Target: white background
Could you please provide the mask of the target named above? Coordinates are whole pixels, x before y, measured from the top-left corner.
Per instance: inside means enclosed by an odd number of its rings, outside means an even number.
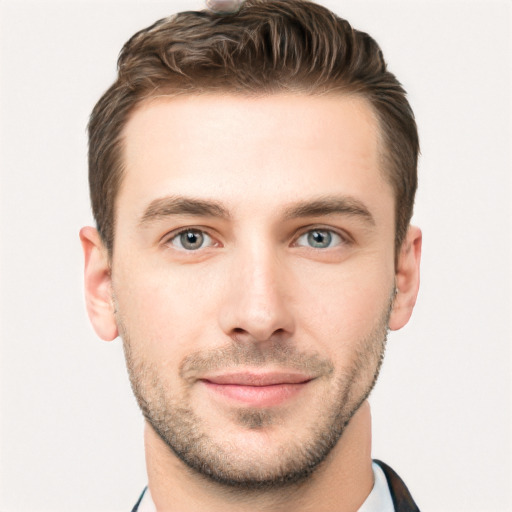
[[[324,2],[357,27],[372,34],[382,46],[390,66],[407,88],[419,125],[422,144],[419,193],[414,221],[424,230],[422,288],[413,321],[401,332],[392,334],[382,375],[373,396],[374,456],[386,461],[404,478],[422,511],[511,511],[511,212],[511,3],[504,1],[421,2],[410,0],[380,2],[331,0]],[[146,482],[143,453],[141,416],[130,391],[119,340],[109,344],[97,340],[84,313],[81,278],[82,260],[77,230],[91,221],[86,178],[86,124],[90,109],[115,76],[115,61],[122,44],[137,30],[177,10],[202,8],[201,0],[118,2],[70,1],[64,2],[3,2],[0,6],[0,220],[1,249],[0,258],[0,510],[4,512],[47,511],[129,511]]]

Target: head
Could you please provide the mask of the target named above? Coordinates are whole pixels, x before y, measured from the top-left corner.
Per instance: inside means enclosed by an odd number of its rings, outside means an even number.
[[[132,387],[152,432],[172,455],[199,474],[225,486],[252,489],[275,488],[304,480],[337,449],[346,429],[375,384],[383,355],[388,328],[399,329],[408,322],[417,294],[421,234],[409,225],[416,182],[417,135],[413,117],[401,86],[387,70],[377,43],[322,7],[301,0],[246,1],[237,13],[222,16],[211,12],[181,13],[135,35],[125,46],[119,59],[119,77],[94,108],[90,124],[90,184],[98,234],[90,228],[81,232],[86,258],[86,290],[89,314],[99,335],[106,340],[122,336]]]
[[[197,95],[214,92],[253,97],[287,92],[309,95],[355,95],[366,100],[378,120],[383,174],[393,189],[395,197],[395,248],[398,253],[412,216],[415,192],[417,187],[417,163],[419,144],[415,120],[404,90],[393,74],[389,72],[378,44],[367,34],[357,30],[325,8],[305,0],[247,0],[236,13],[219,15],[213,11],[184,12],[162,20],[134,35],[124,46],[118,59],[118,78],[98,102],[92,113],[89,126],[89,177],[92,208],[99,233],[110,255],[114,248],[116,199],[123,177],[123,133],[130,116],[141,103],[157,96]]]

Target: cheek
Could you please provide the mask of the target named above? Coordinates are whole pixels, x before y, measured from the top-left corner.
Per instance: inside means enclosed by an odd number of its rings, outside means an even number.
[[[389,269],[370,264],[368,265],[347,265],[343,267],[326,267],[324,272],[309,272],[304,269],[298,275],[296,296],[301,302],[295,302],[296,316],[302,329],[307,331],[309,337],[324,345],[327,351],[349,350],[355,343],[371,334],[377,324],[389,310],[393,285],[393,276],[392,265]]]
[[[185,270],[153,269],[142,270],[141,266],[131,269],[127,266],[116,272],[113,281],[114,292],[118,308],[118,316],[129,336],[134,349],[143,351],[145,358],[165,363],[170,358],[177,361],[193,348],[211,323],[211,313],[217,300],[212,286],[202,282],[201,277]]]

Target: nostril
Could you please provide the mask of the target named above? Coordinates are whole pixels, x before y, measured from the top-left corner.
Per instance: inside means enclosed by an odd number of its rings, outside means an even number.
[[[255,330],[251,331],[241,328],[234,328],[231,332],[231,336],[234,341],[239,342],[248,342],[257,343],[274,341],[281,340],[287,337],[287,333],[285,329],[281,328],[277,329],[273,332],[269,331],[265,332],[256,332]]]

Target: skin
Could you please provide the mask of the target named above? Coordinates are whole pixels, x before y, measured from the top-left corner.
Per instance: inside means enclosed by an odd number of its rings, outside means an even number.
[[[146,415],[145,443],[150,491],[159,511],[231,510],[356,511],[372,489],[370,414],[366,398],[378,373],[387,329],[399,329],[408,322],[418,293],[421,231],[410,226],[395,267],[394,242],[394,196],[381,165],[379,127],[370,107],[362,98],[343,96],[308,96],[284,94],[253,98],[225,95],[210,95],[152,99],[139,106],[125,128],[125,173],[116,203],[116,230],[113,254],[108,255],[95,229],[82,228],[81,237],[85,255],[85,282],[88,312],[98,335],[106,340],[123,337],[132,386]],[[190,468],[170,448],[164,429],[178,418],[193,418],[193,431],[202,434],[194,441],[208,457],[221,453],[212,466],[234,468],[230,477],[255,479],[279,474],[279,466],[300,461],[299,449],[315,438],[315,430],[330,432],[338,428],[341,438],[317,465],[311,475],[293,484],[255,489],[218,484]],[[231,387],[211,381],[235,372],[245,382]],[[261,387],[254,393],[256,381],[271,375],[279,381],[277,388]],[[285,383],[288,374],[308,376],[298,384]],[[183,435],[185,421],[173,426]],[[343,420],[332,420],[339,411]],[[189,238],[179,233],[188,228]]]

